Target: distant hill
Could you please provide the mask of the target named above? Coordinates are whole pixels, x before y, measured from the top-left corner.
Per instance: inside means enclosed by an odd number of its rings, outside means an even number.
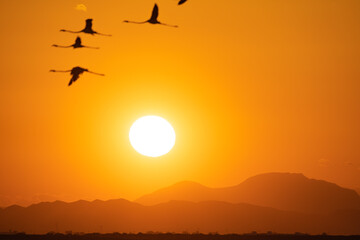
[[[324,213],[347,209],[360,209],[360,196],[353,190],[343,188],[335,184],[320,180],[310,179],[301,174],[287,173],[268,173],[255,176],[248,179],[236,186],[223,188],[210,188],[194,182],[182,182],[166,188],[161,189],[136,200],[136,202],[146,205],[152,205],[167,202],[172,200],[189,201],[197,202],[210,200],[227,202],[232,203],[246,203],[289,211],[295,211],[307,213]]]
[[[92,202],[82,201],[70,203],[58,202],[37,204],[27,207],[13,206],[0,210],[0,232],[11,231],[24,231],[28,233],[46,233],[51,231],[62,232],[68,231],[79,232],[145,232],[149,231],[172,232],[180,232],[187,231],[191,233],[197,231],[205,233],[211,232],[228,233],[264,232],[271,231],[281,233],[288,233],[301,232],[313,234],[320,234],[324,232],[331,234],[360,234],[360,211],[339,211],[331,214],[313,215],[282,211],[274,209],[246,204],[234,204],[222,202],[210,201],[197,203],[178,201],[173,201],[152,206],[143,206],[139,204],[120,199],[119,200],[101,201],[97,200]]]

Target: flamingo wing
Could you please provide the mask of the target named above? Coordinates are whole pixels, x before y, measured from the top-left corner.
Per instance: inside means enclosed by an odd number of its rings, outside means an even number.
[[[85,29],[91,29],[92,27],[92,20],[94,19],[86,19],[86,24]]]
[[[150,20],[151,21],[157,21],[157,20],[159,13],[158,5],[156,3],[154,6]]]
[[[79,78],[79,74],[76,74],[72,75],[72,77],[68,85],[69,86],[71,86],[73,82],[74,82]]]
[[[178,3],[178,5],[180,5],[186,2],[188,0],[180,0]]]
[[[82,42],[81,43],[81,38],[79,37],[77,37],[75,41],[75,45],[79,45],[80,46]]]

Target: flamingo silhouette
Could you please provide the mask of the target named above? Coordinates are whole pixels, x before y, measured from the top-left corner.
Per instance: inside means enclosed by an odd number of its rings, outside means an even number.
[[[181,5],[187,1],[188,0],[180,0],[178,3],[178,5]]]
[[[74,44],[67,46],[62,46],[54,44],[51,46],[56,47],[65,48],[69,48],[71,47],[75,49],[78,48],[84,48],[99,49],[98,47],[93,47],[82,45],[81,38],[79,37],[77,37]]]
[[[66,71],[60,70],[50,70],[50,72],[71,72],[69,73],[73,76],[72,77],[68,85],[69,86],[79,78],[79,75],[85,72],[87,72],[98,75],[102,76],[106,76],[103,74],[97,73],[90,71],[87,69],[78,66],[76,67],[75,67],[70,70],[64,70]]]
[[[159,24],[171,27],[179,27],[176,25],[171,25],[159,22],[157,18],[158,18],[159,12],[158,6],[159,5],[155,4],[153,9],[152,14],[149,20],[142,22],[138,22],[126,20],[123,22],[128,23],[142,24],[146,23],[155,24]]]
[[[79,33],[81,32],[93,35],[96,34],[106,36],[112,36],[108,34],[99,33],[93,30],[92,27],[92,23],[93,19],[86,19],[86,25],[84,29],[79,31],[75,31],[62,29],[59,31],[66,32],[75,33]]]

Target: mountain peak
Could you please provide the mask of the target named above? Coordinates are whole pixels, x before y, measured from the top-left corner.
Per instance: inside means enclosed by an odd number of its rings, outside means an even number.
[[[281,177],[303,179],[308,179],[303,173],[299,173],[283,172],[268,172],[270,173],[266,173],[258,174],[254,176],[247,178],[250,179],[260,177]]]
[[[304,174],[300,173],[277,172],[272,172],[270,173],[266,173],[260,174],[250,177],[240,184],[238,185],[244,185],[244,184],[260,182],[263,184],[266,183],[273,183],[275,182],[280,183],[282,182],[284,184],[290,182],[305,182],[312,179],[307,178]]]

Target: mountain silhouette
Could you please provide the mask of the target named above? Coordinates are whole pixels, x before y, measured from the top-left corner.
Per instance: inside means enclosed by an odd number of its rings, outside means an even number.
[[[360,219],[359,196],[354,190],[342,188],[332,183],[307,178],[301,174],[279,173],[271,173],[254,176],[236,186],[224,188],[209,188],[195,182],[182,182],[142,197],[135,202],[122,199],[104,201],[96,200],[91,202],[82,200],[70,203],[59,201],[34,204],[28,207],[22,207],[15,205],[5,208],[0,208],[0,232],[6,232],[10,230],[31,233],[64,232],[68,231],[79,232],[134,232],[193,232],[245,233],[254,231],[261,232],[271,231],[281,233],[289,233],[300,232],[314,234],[320,234],[324,232],[331,234],[360,235]]]
[[[302,212],[305,213],[326,213],[339,210],[354,209],[360,209],[360,196],[353,190],[343,188],[335,184],[320,180],[310,179],[301,174],[291,173],[266,173],[249,178],[240,184],[232,187],[220,188],[210,188],[194,182],[182,182],[166,188],[161,189],[152,193],[139,198],[136,202],[146,205],[152,205],[167,202],[173,200],[188,201],[197,202],[210,200],[217,201],[222,201],[232,203],[247,203],[262,206],[275,208],[281,210]]]
[[[59,202],[34,204],[28,207],[13,206],[0,210],[0,232],[11,231],[23,231],[27,233],[43,234],[51,231],[60,232],[72,231],[77,232],[98,232],[102,233],[117,232],[146,232],[151,231],[158,232],[193,232],[198,231],[204,233],[212,232],[227,233],[245,233],[254,231],[261,232],[271,231],[281,233],[305,232],[312,234],[320,234],[324,232],[331,234],[360,234],[360,211],[339,211],[329,214],[319,214],[315,215],[284,211],[247,204],[236,204],[214,201],[198,202],[172,201],[152,206],[145,206],[122,199],[105,201],[96,200],[92,202],[84,201],[79,201],[71,203]]]

